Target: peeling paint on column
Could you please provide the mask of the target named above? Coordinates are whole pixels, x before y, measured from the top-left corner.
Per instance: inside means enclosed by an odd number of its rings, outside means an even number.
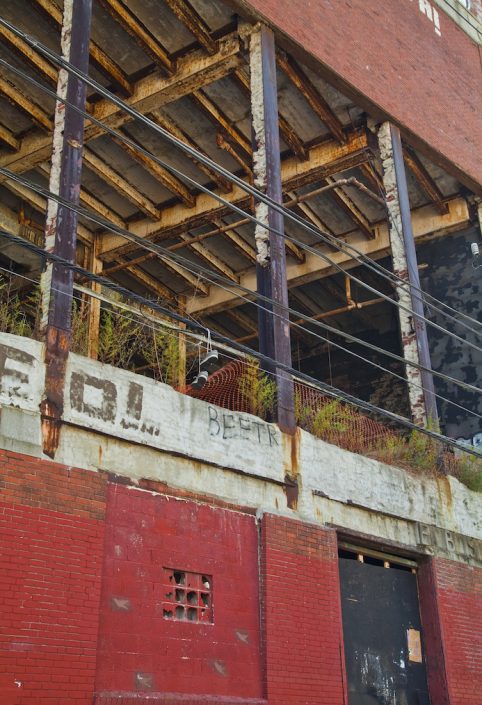
[[[253,162],[254,184],[261,192],[266,192],[267,184],[267,173],[264,114],[263,85],[261,43],[260,31],[253,31],[250,37],[250,67],[252,123],[256,146],[253,152]],[[257,253],[257,262],[264,267],[269,263],[269,241],[268,218],[268,206],[264,203],[257,203],[255,207],[255,215],[258,220],[266,224],[266,228],[257,224],[255,228],[255,237]]]
[[[389,122],[384,122],[378,130],[378,139],[382,163],[383,177],[389,216],[389,233],[391,248],[393,272],[402,279],[408,281],[408,270],[403,237],[401,216],[396,179],[391,136]],[[426,417],[421,372],[407,363],[406,368],[410,406],[413,420],[420,425],[426,425]],[[420,364],[416,337],[412,315],[402,309],[398,309],[403,356],[409,362]],[[398,283],[396,287],[398,302],[406,308],[411,309],[412,305],[409,287]]]
[[[49,189],[54,195],[59,195],[61,168],[65,122],[65,104],[57,99],[55,107],[50,174],[49,179]],[[40,278],[41,300],[41,311],[40,330],[44,331],[47,327],[50,303],[53,264],[49,262]],[[61,34],[61,42],[62,58],[68,61],[70,57],[72,17],[73,11],[73,0],[64,0],[64,17]],[[53,252],[55,243],[55,236],[57,224],[58,204],[55,200],[49,199],[47,203],[47,210],[45,230],[45,249],[49,252]],[[66,69],[60,67],[56,92],[63,101],[67,96],[68,74]]]

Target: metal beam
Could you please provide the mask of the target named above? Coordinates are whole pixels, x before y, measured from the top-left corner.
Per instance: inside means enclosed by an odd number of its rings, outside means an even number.
[[[207,57],[203,51],[195,51],[178,60],[176,74],[168,79],[155,72],[140,80],[133,86],[133,94],[127,101],[130,106],[143,113],[152,111],[177,100],[204,86],[225,76],[238,67],[243,61],[240,51],[239,38],[235,35],[230,35],[219,41],[219,50],[215,55]],[[51,136],[36,132],[25,137],[22,141],[20,149],[15,155],[0,155],[0,165],[18,173],[29,170],[39,163],[50,158]],[[115,129],[131,121],[131,117],[106,98],[95,103],[92,109],[93,116]],[[86,121],[84,143],[105,133],[101,128]]]
[[[426,326],[423,318],[425,314],[423,300],[418,290],[420,290],[420,285],[415,244],[411,217],[410,206],[403,156],[403,151],[400,130],[391,123],[389,127],[391,138],[394,170],[395,174],[399,209],[402,227],[402,234],[397,230],[396,237],[398,242],[403,236],[403,245],[407,268],[405,275],[412,288],[410,294],[412,309],[416,315],[411,322],[414,329],[420,364],[427,369],[420,372],[423,388],[426,422],[438,424],[438,415],[433,378],[431,371],[431,361]]]
[[[168,53],[159,41],[139,19],[135,15],[122,0],[101,0],[102,3],[109,12],[115,21],[119,23],[128,34],[130,34],[147,55],[166,73],[170,75],[174,72],[175,66]]]
[[[294,407],[294,387],[293,378],[281,368],[276,367],[276,361],[291,368],[291,345],[289,319],[286,309],[288,302],[283,214],[259,202],[256,206],[256,217],[265,224],[265,228],[256,225],[255,237],[257,245],[257,291],[261,294],[271,296],[274,302],[271,313],[260,310],[258,316],[258,332],[260,352],[273,358],[276,372],[277,402],[277,420],[282,430],[292,433],[296,430]],[[282,181],[280,156],[276,74],[276,55],[274,35],[271,29],[262,24],[250,36],[250,49],[251,107],[254,145],[253,166],[255,185],[278,204],[282,204]]]
[[[448,202],[449,212],[446,216],[435,215],[431,205],[412,211],[413,228],[415,240],[423,242],[462,229],[470,223],[470,215],[466,201],[460,197]],[[305,264],[287,263],[288,286],[293,287],[321,279],[334,273],[334,267],[314,253],[307,252]],[[356,230],[350,234],[350,244],[372,258],[379,259],[388,255],[390,251],[390,241],[387,222],[383,221],[374,225],[375,239],[369,240]],[[190,314],[197,315],[201,313],[205,315],[241,305],[242,301],[237,297],[237,293],[213,287],[209,296],[201,301],[189,301],[187,309]],[[329,254],[331,260],[345,269],[359,265],[349,254],[337,251]],[[254,268],[240,274],[240,284],[253,292],[254,299],[256,288],[256,279]]]
[[[118,65],[92,40],[90,42],[90,57],[92,61],[101,72],[110,80],[111,84],[125,96],[132,95],[132,87],[126,75]],[[56,25],[61,26],[62,22],[62,13],[60,9],[53,0],[32,0],[36,5],[37,9]]]
[[[314,112],[327,127],[333,136],[341,142],[345,142],[346,138],[342,124],[325,99],[320,94],[295,61],[284,52],[278,50],[277,55],[277,64],[285,74],[301,93]]]
[[[63,406],[66,366],[71,340],[71,321],[74,272],[57,264],[49,263],[41,279],[42,306],[41,329],[45,336],[45,358],[46,366],[45,395],[41,405],[43,420],[43,451],[53,458],[58,445]],[[53,143],[52,167],[49,188],[67,201],[78,204],[81,180],[84,118],[72,108],[57,102]],[[91,0],[65,0],[61,43],[63,56],[81,71],[88,72],[88,38],[90,34],[91,12]],[[47,213],[45,247],[71,262],[75,262],[76,254],[77,213],[50,200]],[[86,87],[83,82],[61,69],[59,73],[57,92],[61,97],[66,96],[70,103],[81,109],[85,109]]]

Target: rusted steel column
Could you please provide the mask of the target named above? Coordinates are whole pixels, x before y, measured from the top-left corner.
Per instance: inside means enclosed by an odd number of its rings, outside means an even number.
[[[389,231],[394,273],[411,284],[415,288],[420,289],[416,252],[411,220],[410,205],[399,129],[385,121],[379,128],[378,137],[389,216]],[[423,301],[416,290],[400,285],[396,287],[399,303],[419,314],[414,316],[399,308],[399,316],[403,355],[407,361],[423,365],[430,370],[431,364],[426,327],[424,321],[418,317],[424,315]],[[408,382],[410,404],[413,421],[419,425],[426,425],[429,420],[433,424],[439,423],[432,374],[407,365],[406,372]]]
[[[254,140],[253,165],[254,179],[256,187],[278,203],[282,204],[282,194],[277,93],[275,44],[273,32],[265,25],[258,25],[250,35],[250,71],[252,120]],[[255,234],[257,253],[257,284],[259,293],[274,298],[273,315],[261,312],[259,319],[259,333],[260,351],[287,366],[291,366],[291,352],[289,318],[284,307],[288,307],[288,293],[284,237],[272,231],[284,232],[284,217],[265,204],[259,202],[256,206],[256,217],[268,227],[257,226]],[[295,429],[294,398],[294,389],[292,376],[277,367],[276,371],[277,391],[277,419],[281,429],[292,433]]]
[[[41,284],[42,302],[41,329],[46,345],[46,372],[45,395],[42,403],[44,452],[53,457],[58,444],[60,421],[62,414],[66,363],[70,346],[73,284],[73,273],[58,264],[48,264],[42,277]],[[84,122],[83,117],[59,101],[56,105],[49,190],[78,205],[80,191]],[[91,15],[91,0],[65,0],[61,39],[62,55],[84,73],[88,71]],[[49,200],[46,221],[46,249],[52,251],[71,262],[75,262],[76,250],[77,214]],[[85,110],[86,84],[60,69],[57,89],[59,96]]]

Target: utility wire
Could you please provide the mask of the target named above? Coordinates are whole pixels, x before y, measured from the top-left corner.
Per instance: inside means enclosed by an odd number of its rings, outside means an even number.
[[[406,359],[393,353],[348,334],[275,301],[271,298],[254,292],[238,283],[233,282],[225,277],[167,250],[156,243],[146,243],[144,239],[120,227],[80,206],[76,205],[38,185],[10,171],[0,167],[0,174],[19,183],[36,192],[59,203],[65,207],[100,225],[106,229],[116,233],[127,239],[137,243],[145,249],[158,253],[163,258],[177,262],[183,268],[196,275],[203,274],[205,280],[228,291],[235,289],[245,292],[250,297],[254,296],[270,305],[299,317],[315,326],[320,327],[346,339],[351,342],[357,343],[367,348],[383,354],[404,364],[422,370],[428,371],[434,375],[468,390],[481,394],[482,390],[470,384],[454,378],[437,371],[429,369],[418,363]],[[250,302],[272,315],[281,315],[275,313],[269,308],[264,308],[255,302]],[[291,325],[301,327],[295,322],[291,322]],[[310,333],[309,329],[301,328],[306,332]]]
[[[0,18],[0,23],[6,26],[54,61],[81,80],[85,82],[125,112],[141,122],[190,155],[224,176],[245,191],[329,244],[333,243],[333,238],[327,235],[323,236],[320,231],[307,221],[270,198],[246,182],[222,167],[208,157],[183,142],[166,130],[128,105],[101,85],[40,43],[6,21]],[[150,153],[135,142],[111,129],[104,123],[61,98],[41,84],[36,82],[23,72],[0,59],[1,64],[35,84],[61,102],[75,110],[102,129],[149,157],[178,177],[203,191],[234,211],[246,217],[254,223],[268,230],[266,224],[236,206],[172,166]],[[380,295],[411,315],[476,350],[482,352],[478,347],[461,337],[388,297],[354,276],[324,254],[304,243],[273,228],[268,229],[274,233],[311,252],[348,276],[364,288]],[[389,277],[398,279],[403,286],[418,291],[422,297],[426,295],[421,289],[385,270]],[[455,322],[466,327],[460,320],[450,317]],[[470,329],[476,336],[481,334],[477,331]],[[381,275],[380,265],[377,266]],[[334,240],[343,243],[338,238]],[[441,311],[442,315],[449,315]],[[443,302],[438,302],[444,306]]]
[[[409,385],[425,391],[424,387],[414,382],[409,382],[406,378],[391,370],[369,359],[364,357],[326,337],[311,332],[301,326],[298,327],[314,335],[319,339],[326,342],[330,345],[380,370]],[[434,392],[435,396],[443,402],[455,407],[462,411],[481,419],[482,415],[447,398],[440,394]],[[23,279],[39,286],[40,281],[5,268],[0,266],[0,270],[12,276]],[[122,304],[113,300],[107,299],[100,297],[94,292],[86,290],[82,292],[91,297],[99,299],[110,306],[117,306],[122,308]],[[159,321],[156,327],[150,326],[152,330],[159,330],[166,327],[166,323]],[[51,290],[65,296],[70,295],[52,286]],[[135,315],[145,320],[142,311],[130,311]],[[178,332],[185,332],[184,329],[179,328],[168,325],[173,328]],[[80,298],[75,294],[71,297],[80,301]],[[223,351],[223,355],[228,356]],[[238,359],[233,357],[232,359]]]
[[[430,429],[420,427],[405,418],[367,402],[314,378],[251,348],[230,339],[214,331],[215,338],[249,356],[300,379],[325,393],[331,397],[341,399],[348,404],[365,410],[369,412],[379,414],[408,428],[419,432],[449,446],[462,450],[478,458],[482,458],[482,453],[478,452],[475,448],[463,446],[456,441]],[[189,319],[184,316],[127,289],[103,277],[88,271],[76,264],[72,263],[29,242],[4,231],[0,231],[0,235],[46,259],[63,266],[67,269],[141,304],[151,308],[175,320],[199,331],[205,331],[206,327]]]

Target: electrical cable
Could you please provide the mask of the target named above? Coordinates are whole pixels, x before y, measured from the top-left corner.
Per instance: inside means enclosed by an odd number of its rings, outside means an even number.
[[[330,348],[332,346],[388,374],[410,386],[426,391],[424,387],[414,382],[409,382],[406,378],[391,370],[350,350],[330,339],[318,334],[316,337],[328,343]],[[435,396],[442,401],[463,411],[478,418],[482,418],[482,415],[447,398],[440,394],[434,392]],[[0,270],[16,277],[21,278],[39,286],[40,281],[12,271],[0,266]],[[53,287],[51,290],[63,295],[69,295],[64,292]],[[117,306],[118,302],[109,300],[105,302],[112,306]],[[152,327],[153,330],[157,330],[166,325],[160,321],[157,328]],[[84,292],[88,295],[94,298],[98,298],[94,292]],[[142,318],[144,314],[140,311],[133,314]],[[80,300],[80,297],[73,295],[72,298]],[[183,332],[182,328],[176,328],[176,331]]]
[[[144,116],[85,74],[40,43],[0,18],[0,23],[6,26],[61,66],[81,80],[85,82],[125,112],[141,122],[187,153],[227,178],[245,191],[329,244],[333,244],[333,238],[325,234],[324,236],[306,220],[298,216],[238,177],[222,167],[205,155],[187,145],[163,128]],[[152,159],[176,176],[190,183],[236,212],[246,217],[256,224],[266,229],[266,224],[260,221],[250,214],[243,211],[222,197],[216,194],[143,148],[137,143],[116,132],[97,119],[61,98],[41,84],[37,84],[40,88],[70,107],[101,128]],[[377,293],[414,317],[451,336],[463,344],[482,352],[477,346],[385,295],[357,278],[325,255],[308,245],[271,227],[270,231],[311,252],[351,278],[361,286],[373,293]],[[418,290],[422,297],[426,294],[421,289],[385,270],[390,279],[397,278],[404,287]],[[1,59],[0,64],[36,83],[33,79]],[[450,317],[456,324],[467,326],[454,317]],[[478,331],[470,329],[476,335],[480,335]],[[380,265],[376,265],[381,276]],[[442,315],[449,316],[441,311]]]
[[[146,249],[159,253],[161,257],[173,260],[185,269],[195,275],[202,272],[205,280],[220,287],[227,291],[234,289],[242,290],[249,296],[255,295],[257,300],[261,300],[282,310],[297,316],[317,327],[320,327],[346,339],[351,342],[357,343],[367,348],[383,354],[404,364],[425,371],[470,391],[482,394],[482,390],[470,384],[423,366],[418,363],[406,359],[330,326],[273,300],[272,298],[257,294],[238,283],[235,283],[223,276],[211,271],[200,265],[171,252],[154,243],[145,243],[144,239],[97,215],[80,206],[74,204],[28,180],[1,167],[0,168],[1,174],[54,201],[111,231],[139,244]],[[246,300],[273,315],[278,315],[270,309],[264,309],[260,305],[245,298]],[[289,322],[293,326],[299,327],[313,336],[317,335],[294,322]],[[238,298],[243,298],[239,293]]]
[[[365,410],[371,413],[379,414],[408,428],[419,432],[449,446],[459,449],[478,458],[482,458],[482,454],[474,448],[461,445],[456,441],[430,429],[420,427],[405,418],[367,402],[314,378],[268,356],[230,339],[218,333],[214,333],[215,338],[258,360],[292,376],[297,377],[334,398],[338,398],[351,405]],[[88,279],[131,299],[190,327],[204,332],[207,327],[189,320],[185,317],[162,306],[105,278],[87,271],[83,268],[18,237],[0,230],[0,235],[31,251]]]

